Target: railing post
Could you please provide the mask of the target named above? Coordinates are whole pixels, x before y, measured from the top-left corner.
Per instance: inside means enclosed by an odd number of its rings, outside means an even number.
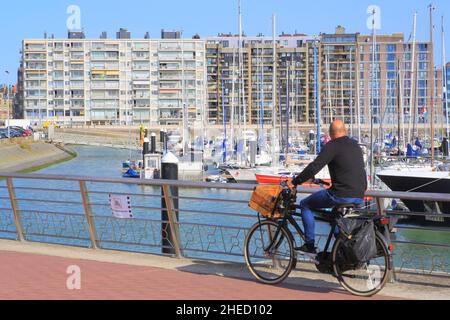
[[[12,179],[13,178],[6,178],[7,186],[8,191],[12,210],[14,218],[16,230],[18,236],[18,240],[22,242],[25,241],[25,240],[22,227],[20,215],[13,184]]]
[[[167,215],[169,224],[170,232],[166,232],[168,239],[173,245],[175,253],[178,258],[182,258],[182,254],[180,246],[180,235],[179,231],[178,218],[176,213],[174,209],[175,208],[172,194],[170,186],[166,185],[163,185],[162,188],[164,196],[165,207],[166,208],[162,210],[167,210]]]
[[[384,207],[382,202],[382,198],[378,197],[376,197],[377,211],[377,216],[378,214],[380,216],[385,215],[383,207]]]
[[[80,181],[79,183],[80,187],[80,191],[82,198],[84,209],[86,219],[88,226],[91,241],[93,250],[98,248],[97,243],[97,239],[96,232],[93,215],[92,212],[92,207],[91,207],[88,193],[85,181]]]
[[[383,198],[379,197],[376,197],[377,210],[377,214],[380,216],[385,216],[386,214],[384,210],[383,202]],[[396,276],[395,271],[394,260],[390,261],[392,267],[391,271],[388,276],[389,277],[388,280],[390,283],[395,283],[396,281]],[[390,235],[390,230],[388,230],[389,236],[389,238],[388,240],[391,244]],[[391,258],[393,259],[392,255]]]

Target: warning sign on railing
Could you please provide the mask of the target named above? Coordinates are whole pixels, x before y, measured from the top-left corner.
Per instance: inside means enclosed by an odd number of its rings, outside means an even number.
[[[110,193],[109,198],[113,216],[116,218],[121,219],[128,219],[133,218],[133,216],[131,206],[131,200],[130,196],[116,195],[111,195]]]

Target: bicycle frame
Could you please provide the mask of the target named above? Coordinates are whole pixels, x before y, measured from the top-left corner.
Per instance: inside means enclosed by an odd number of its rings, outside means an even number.
[[[289,212],[283,217],[276,230],[273,238],[272,238],[271,242],[268,247],[263,249],[266,253],[276,248],[277,250],[283,239],[283,236],[281,236],[277,244],[277,239],[281,232],[281,228],[286,227],[286,229],[292,236],[295,244],[295,241],[291,231],[289,229],[288,221],[292,225],[304,242],[305,236],[304,232],[299,225],[295,219],[295,217],[301,217],[301,214]],[[326,221],[330,223],[331,227],[330,233],[329,233],[326,244],[324,248],[324,252],[327,252],[330,247],[332,239],[336,229],[336,224],[331,221]],[[320,212],[325,213],[325,211],[314,210],[318,213]],[[323,221],[317,217],[315,217],[316,220]]]

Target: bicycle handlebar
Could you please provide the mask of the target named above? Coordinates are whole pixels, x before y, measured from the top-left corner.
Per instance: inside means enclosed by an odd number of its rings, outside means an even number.
[[[319,179],[313,178],[309,180],[306,182],[311,182],[312,184],[328,186],[328,187],[332,185],[331,184],[321,179]],[[294,174],[297,175],[299,174]]]
[[[321,179],[313,179],[310,181],[314,184],[320,185],[331,186],[331,184]]]
[[[295,187],[291,188],[288,183],[287,181],[284,181],[280,184],[284,187],[283,188],[282,196],[285,201],[293,201],[295,202],[297,194],[297,188]],[[331,184],[321,179],[317,179],[313,178],[315,179],[310,179],[309,182],[322,186],[331,186]]]

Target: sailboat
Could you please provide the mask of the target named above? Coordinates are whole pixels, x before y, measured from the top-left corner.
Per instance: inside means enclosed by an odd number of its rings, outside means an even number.
[[[141,170],[143,167],[143,160],[134,160],[132,159],[133,155],[132,156],[133,150],[132,146],[131,125],[130,123],[129,125],[129,135],[130,139],[129,144],[129,158],[128,160],[123,162],[122,165],[122,177],[125,178],[141,178]],[[140,143],[141,147],[143,146],[144,142],[145,130],[143,125],[141,125],[140,128]]]
[[[432,158],[430,164],[406,165],[396,165],[376,173],[377,177],[388,187],[394,191],[433,193],[450,193],[450,169],[449,165],[438,163],[434,158],[434,139],[431,139],[431,150]],[[439,216],[442,214],[450,214],[450,202],[426,201],[400,199],[410,211],[428,213],[432,215],[410,217],[409,221],[420,224],[432,224],[436,223],[450,225],[450,218]],[[433,42],[432,29],[432,12],[433,8],[430,5],[430,41]],[[432,124],[431,137],[434,137],[434,127]],[[430,123],[434,122],[433,115]]]

